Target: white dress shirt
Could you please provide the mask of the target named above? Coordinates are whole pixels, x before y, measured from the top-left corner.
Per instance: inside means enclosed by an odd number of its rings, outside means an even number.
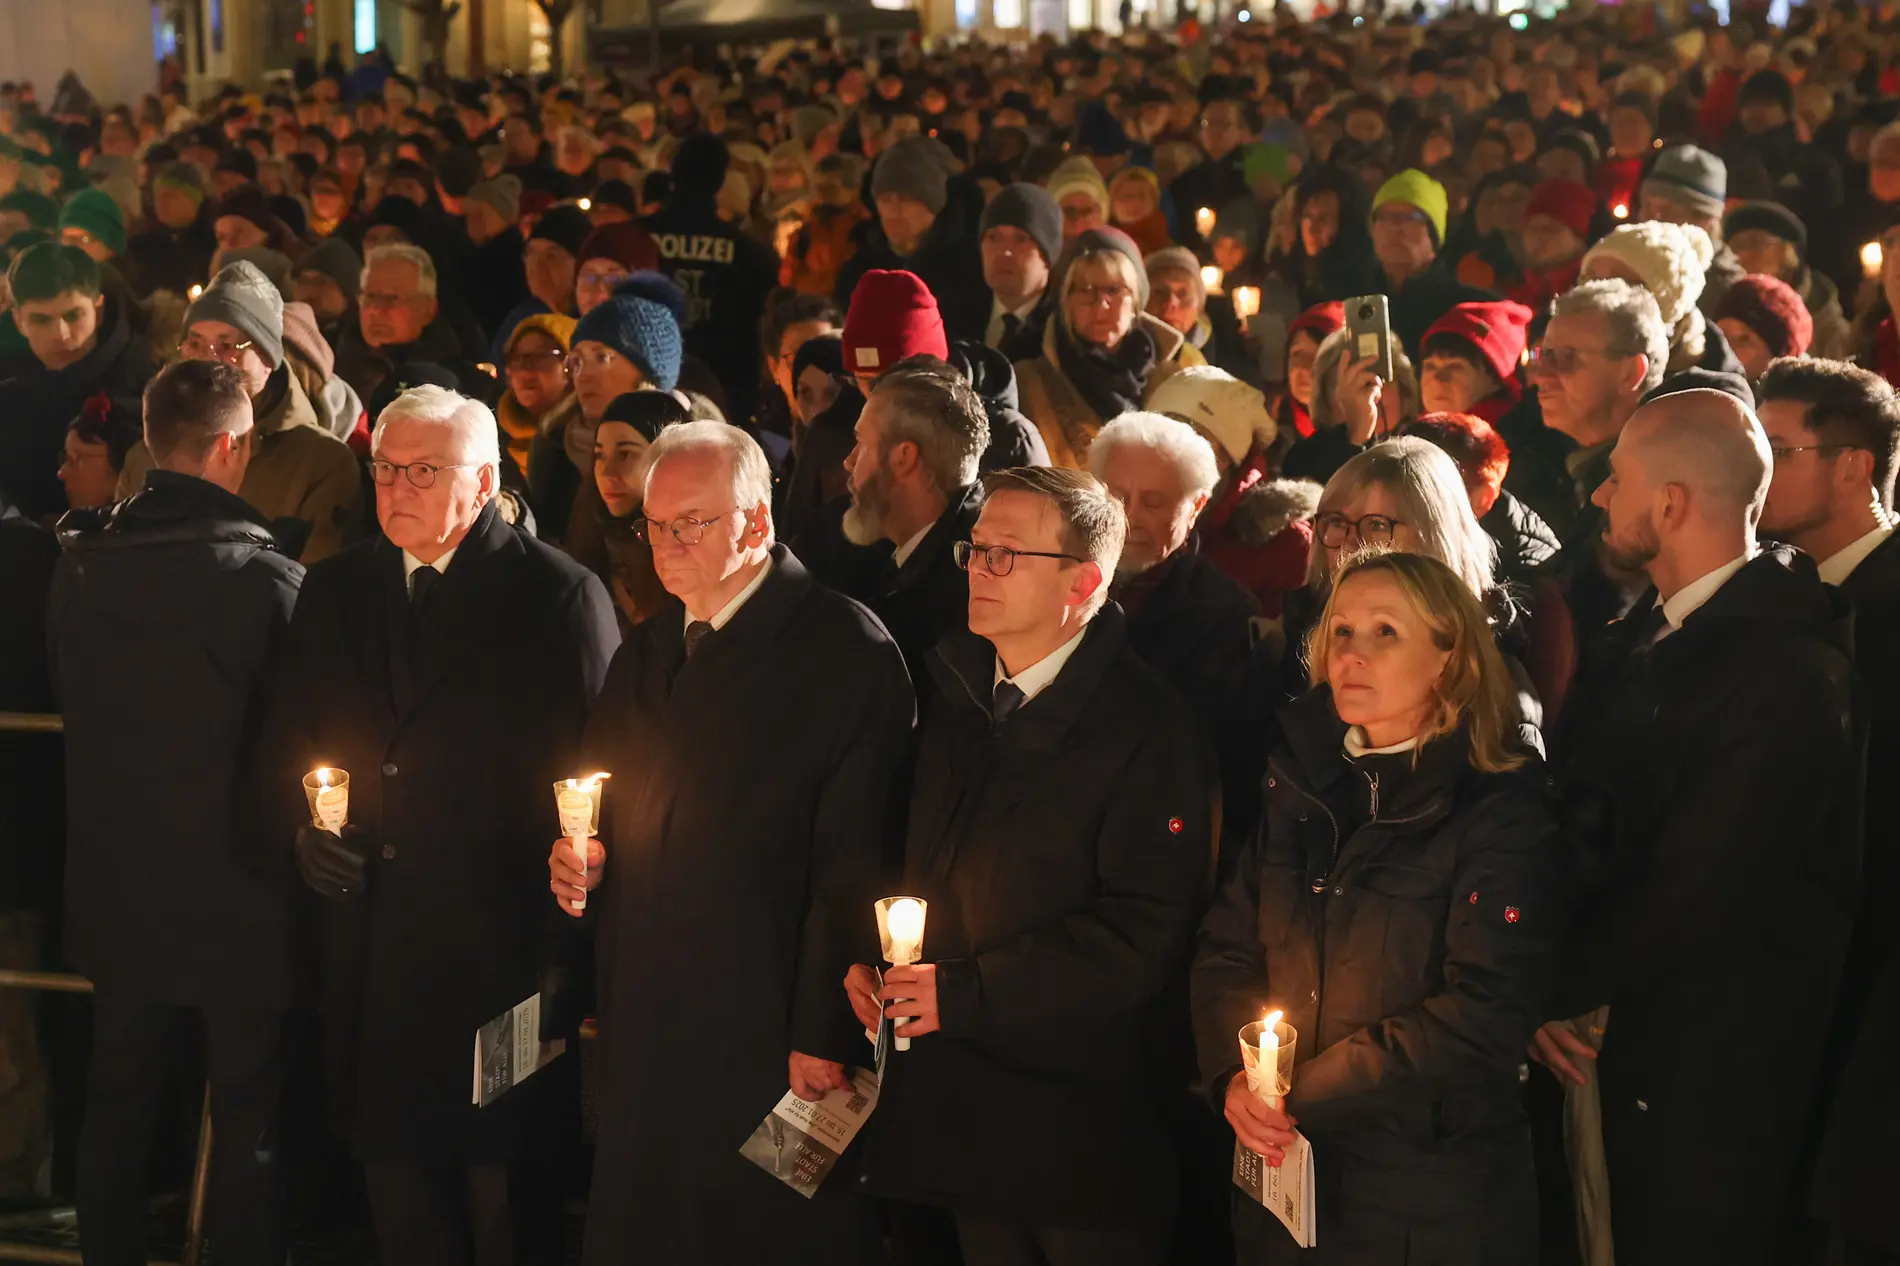
[[[992,310],[984,339],[985,345],[991,348],[997,348],[1004,334],[1004,318],[1008,315],[1015,315],[1021,323],[1027,325],[1030,315],[1034,310],[1042,297],[1039,292],[1020,307],[1014,309],[1006,308],[1000,298],[993,298]]]
[[[439,574],[445,574],[456,552],[456,548],[451,548],[432,563],[425,564],[406,550],[402,551],[406,589],[413,596],[414,589],[413,578],[416,572],[424,567],[431,567]]]
[[[747,601],[757,592],[773,569],[773,564],[769,558],[757,574],[742,590],[708,621],[714,630],[722,629],[732,620]],[[696,619],[689,611],[684,614],[685,627],[690,628]]]
[[[901,568],[922,543],[924,539],[935,525],[934,521],[927,524],[904,543],[896,548],[893,557],[894,564]]]
[[[1827,584],[1837,586],[1844,582],[1865,558],[1883,543],[1894,531],[1893,527],[1883,525],[1876,528],[1819,563],[1818,568],[1821,580]]]
[[[1687,584],[1664,602],[1662,608],[1667,625],[1657,634],[1657,641],[1679,629],[1687,618],[1714,596],[1753,556],[1753,552],[1743,555]]]
[[[1069,640],[1039,661],[1013,676],[1009,676],[999,656],[996,660],[993,688],[1008,680],[1022,692],[1025,705],[1054,682],[1074,652],[1086,631],[1086,625]]]

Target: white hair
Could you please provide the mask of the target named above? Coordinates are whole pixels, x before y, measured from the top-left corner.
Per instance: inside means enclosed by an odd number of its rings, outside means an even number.
[[[467,462],[475,466],[499,467],[499,428],[494,413],[480,401],[432,384],[408,388],[387,405],[377,419],[371,442],[372,453],[379,449],[384,435],[392,421],[405,420],[448,426],[460,433]]]
[[[437,272],[431,256],[421,247],[408,243],[390,243],[372,248],[367,255],[359,285],[367,288],[370,269],[378,263],[392,261],[408,263],[416,268],[419,278],[419,289],[423,295],[434,298],[437,294]]]
[[[1557,297],[1552,304],[1552,316],[1570,317],[1591,313],[1601,316],[1609,330],[1608,352],[1621,356],[1645,355],[1647,362],[1646,375],[1638,390],[1645,394],[1660,384],[1667,369],[1670,347],[1669,332],[1654,294],[1620,279],[1606,279],[1582,283]]]
[[[731,472],[731,485],[736,508],[749,511],[763,504],[769,508],[772,501],[772,482],[770,468],[757,442],[744,430],[722,421],[698,419],[666,426],[650,446],[648,457],[647,487],[665,459],[689,451],[716,450],[727,456]]]
[[[1210,495],[1219,479],[1218,465],[1212,446],[1191,424],[1154,412],[1127,412],[1109,421],[1092,441],[1089,452],[1089,469],[1098,479],[1102,478],[1111,448],[1123,445],[1151,450],[1174,464],[1185,492],[1190,497]]]

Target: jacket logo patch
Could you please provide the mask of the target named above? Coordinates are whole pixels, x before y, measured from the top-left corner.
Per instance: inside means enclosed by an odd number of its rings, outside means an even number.
[[[1184,823],[1182,819],[1178,817],[1169,818],[1168,827],[1170,833],[1179,835],[1184,828]]]
[[[1505,919],[1507,923],[1516,924],[1520,918],[1520,912],[1518,908],[1514,906],[1507,906],[1505,909]]]
[[[1469,904],[1476,906],[1479,902],[1479,893],[1474,891],[1469,894]]]

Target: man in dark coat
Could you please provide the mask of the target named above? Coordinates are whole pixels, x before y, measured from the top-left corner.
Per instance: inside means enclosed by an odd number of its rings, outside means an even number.
[[[856,425],[856,444],[846,462],[852,502],[841,523],[846,539],[859,547],[887,541],[894,549],[889,565],[865,599],[898,644],[920,697],[931,692],[925,657],[949,632],[967,628],[968,576],[953,558],[953,544],[966,540],[982,503],[977,481],[979,460],[988,443],[988,424],[981,400],[965,380],[941,360],[920,356],[900,362],[878,380]]]
[[[158,367],[157,359],[131,324],[124,300],[104,294],[101,268],[79,248],[45,242],[19,254],[8,271],[15,322],[27,338],[35,363],[0,384],[0,493],[29,518],[42,519],[62,513],[68,504],[58,475],[68,426],[88,398],[102,391],[114,397],[137,397]]]
[[[145,433],[156,463],[140,494],[109,509],[73,512],[60,522],[64,551],[47,620],[67,752],[68,824],[66,939],[71,962],[95,983],[94,1044],[78,1169],[81,1236],[87,1261],[136,1264],[147,1259],[149,1152],[180,1044],[202,1032],[212,1091],[212,1230],[230,1261],[281,1266],[287,1247],[278,1130],[289,992],[289,857],[264,813],[257,743],[271,673],[281,652],[304,569],[279,548],[268,525],[236,494],[248,462],[252,409],[242,374],[221,362],[184,361],[159,376],[144,395]]]
[[[926,717],[911,803],[904,888],[929,902],[924,964],[888,969],[881,993],[866,966],[853,967],[847,984],[861,1020],[875,1024],[880,1012],[909,1021],[910,1050],[891,1055],[866,1157],[866,1180],[880,1194],[952,1210],[967,1266],[1028,1262],[1142,1264],[1163,1262],[1175,1206],[1175,1116],[1189,1073],[1167,1058],[1169,1046],[1185,1047],[1185,981],[1186,953],[1211,874],[1216,788],[1194,718],[1166,683],[1131,652],[1121,611],[1106,599],[1126,525],[1118,506],[1088,474],[1032,467],[986,477],[987,500],[972,537],[970,631],[951,634],[930,659],[939,695]]]
[[[633,1261],[731,1263],[755,1260],[845,1266],[874,1260],[878,1239],[868,1204],[836,1175],[808,1201],[738,1153],[788,1088],[808,1100],[845,1085],[845,1062],[867,1063],[870,1053],[838,982],[874,940],[872,909],[892,787],[907,749],[914,704],[901,655],[869,611],[815,584],[794,555],[773,543],[770,473],[758,445],[737,428],[704,420],[667,428],[652,447],[644,507],[657,575],[679,601],[639,626],[615,662],[587,735],[587,757],[612,774],[584,882],[563,840],[549,860],[562,910],[606,878],[587,906],[599,908],[600,1011],[606,1065],[584,1262],[605,1266]]]
[[[1257,129],[1251,104],[1225,80],[1210,76],[1205,84],[1212,94],[1202,105],[1199,142],[1207,158],[1175,179],[1169,187],[1180,224],[1179,235],[1183,244],[1200,252],[1207,245],[1199,230],[1197,212],[1204,207],[1217,213],[1229,203],[1251,194],[1243,169],[1244,154]]]
[[[859,250],[838,271],[834,297],[848,310],[860,279],[873,270],[904,270],[920,277],[936,299],[949,339],[984,342],[994,299],[986,282],[978,232],[983,210],[981,188],[966,176],[951,179],[949,151],[934,138],[913,137],[898,143],[878,158],[870,181],[878,222],[867,227]]]
[[[1441,184],[1417,169],[1406,169],[1381,185],[1373,200],[1372,238],[1382,283],[1377,289],[1389,296],[1389,328],[1415,363],[1422,363],[1422,342],[1428,330],[1458,304],[1498,299],[1496,295],[1461,283],[1453,270],[1456,262],[1442,256],[1448,209],[1447,192]],[[1349,324],[1359,314],[1348,311]]]
[[[767,296],[777,284],[778,266],[772,250],[721,218],[715,201],[731,159],[720,139],[699,133],[683,142],[672,166],[675,193],[662,210],[645,222],[660,252],[660,269],[684,291],[687,306],[682,324],[688,353],[708,365],[726,390],[729,416],[743,419],[753,416],[761,355],[759,318]]]
[[[1854,661],[1867,691],[1870,718],[1867,767],[1870,773],[1900,768],[1900,659],[1894,652],[1900,626],[1900,545],[1890,524],[1897,456],[1900,452],[1900,398],[1879,375],[1844,362],[1792,358],[1773,361],[1757,389],[1760,417],[1776,460],[1762,519],[1763,531],[1798,547],[1817,560],[1820,578],[1840,589],[1854,605]],[[1815,1184],[1815,1208],[1839,1236],[1891,1254],[1900,1252],[1890,1208],[1900,1107],[1894,1103],[1888,1072],[1893,1026],[1900,1015],[1893,983],[1881,983],[1894,961],[1896,900],[1900,900],[1900,824],[1870,797],[1865,819],[1860,908],[1836,1004],[1834,1034],[1820,1109],[1832,1118],[1832,1137]]]
[[[455,374],[460,390],[485,401],[499,395],[500,385],[494,377],[477,368],[468,350],[468,341],[459,333],[438,300],[438,279],[432,259],[418,246],[399,244],[377,247],[369,252],[356,325],[346,331],[336,350],[336,373],[366,402],[374,400],[392,377],[400,385],[404,367],[412,362],[440,366]]]
[[[579,738],[619,636],[612,601],[593,574],[498,515],[498,426],[486,407],[436,386],[409,390],[380,415],[371,462],[383,534],[313,568],[297,607],[275,731],[284,757],[272,789],[322,765],[350,774],[349,824],[340,836],[305,826],[296,835],[298,867],[321,903],[322,999],[331,1114],[365,1169],[383,1260],[409,1262],[544,1262],[558,1259],[557,1207],[536,1132],[558,1113],[559,1074],[551,1069],[482,1108],[471,1106],[470,1071],[477,1030],[540,991],[545,1015],[565,1009],[553,968],[561,966],[541,879],[546,837],[556,826],[550,791],[555,780],[582,775]]]
[[[486,337],[494,338],[507,316],[530,295],[525,272],[526,241],[519,229],[521,182],[512,175],[506,175],[478,183],[468,191],[463,204],[470,249],[454,262],[450,288],[466,302]]]
[[[1578,683],[1558,745],[1563,813],[1579,903],[1553,1014],[1569,1018],[1608,1009],[1598,1066],[1616,1256],[1626,1266],[1770,1263],[1781,1218],[1799,1202],[1792,1188],[1822,1068],[1832,1005],[1855,914],[1860,865],[1865,710],[1851,661],[1846,604],[1821,585],[1812,561],[1787,546],[1757,553],[1754,530],[1769,483],[1770,449],[1762,427],[1733,396],[1706,390],[1675,394],[1641,408],[1623,430],[1595,502],[1606,511],[1605,554],[1623,569],[1642,569],[1654,587],[1613,631],[1618,645],[1595,677]],[[1591,1046],[1562,1021],[1541,1029],[1533,1052],[1559,1076],[1574,1079]],[[1760,1030],[1772,1040],[1736,1042],[1736,1032]]]

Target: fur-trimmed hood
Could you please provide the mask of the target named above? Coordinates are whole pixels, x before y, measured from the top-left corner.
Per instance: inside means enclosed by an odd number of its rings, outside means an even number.
[[[1323,485],[1309,480],[1274,479],[1264,481],[1245,493],[1235,507],[1230,522],[1238,538],[1250,545],[1263,545],[1292,523],[1311,519],[1318,509]]]

